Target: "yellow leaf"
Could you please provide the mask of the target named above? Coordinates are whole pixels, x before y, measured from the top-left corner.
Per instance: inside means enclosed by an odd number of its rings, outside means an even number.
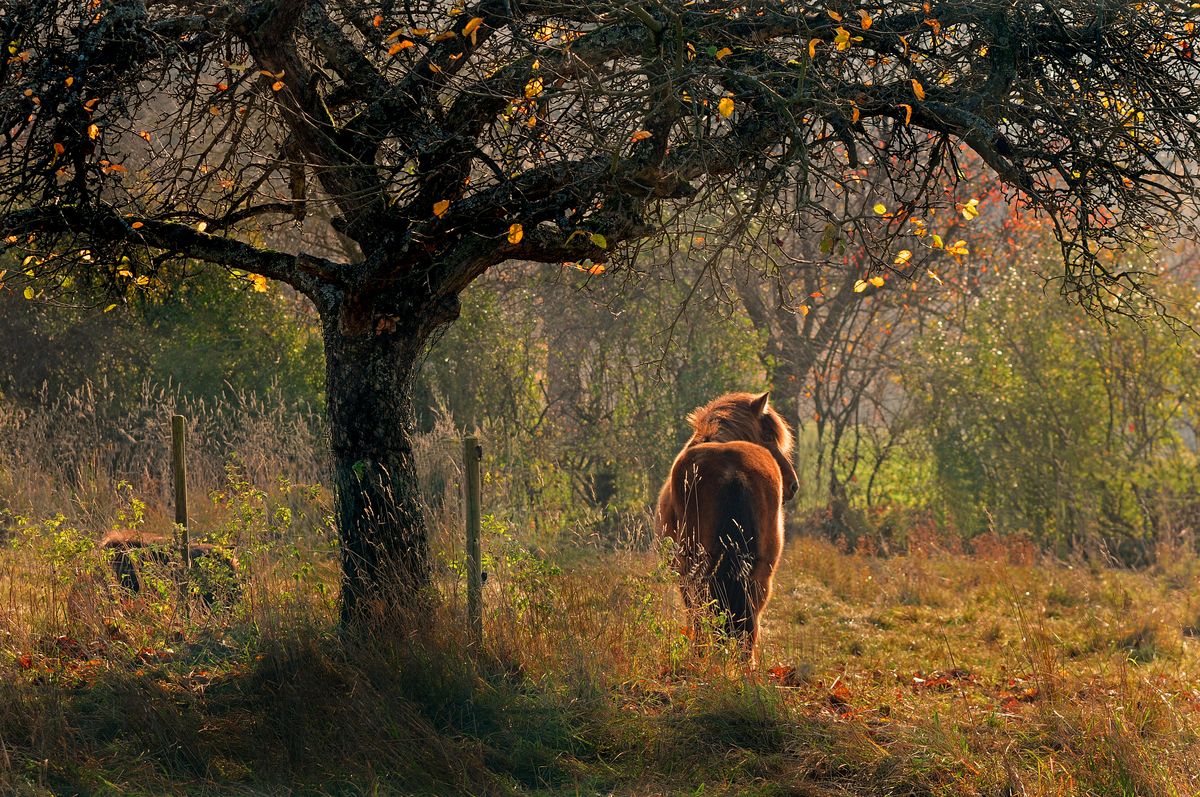
[[[872,24],[872,19],[866,10],[859,10],[858,13],[859,14],[861,27],[865,30],[870,28]]]
[[[197,231],[202,233],[206,231],[207,227],[207,223],[204,221],[200,221],[196,226]]]
[[[946,247],[945,251],[952,255],[964,256],[969,254],[969,250],[966,244],[965,240],[958,240],[953,244]]]
[[[508,242],[515,245],[521,241],[523,237],[523,226],[519,223],[513,223],[508,230],[507,238]]]
[[[732,54],[732,49],[728,47],[724,47],[717,51],[715,54],[716,59],[719,61]]]
[[[538,96],[543,92],[544,86],[543,78],[537,77],[527,83],[524,88],[524,94],[527,99],[531,99]]]
[[[894,261],[894,264],[900,266],[908,263],[912,256],[911,250],[905,249],[899,251]]]
[[[718,103],[718,110],[721,116],[726,118],[731,116],[734,110],[735,105],[733,99],[729,97],[722,97]]]
[[[91,123],[87,129],[87,133],[90,139],[94,140],[98,139],[100,133],[100,129],[95,123]]]
[[[483,18],[479,17],[474,17],[465,24],[462,30],[462,35],[467,36],[475,32],[483,22]]]
[[[117,304],[113,303],[104,308],[103,312],[106,313],[110,312],[116,308]]]
[[[808,44],[808,53],[810,59],[815,58],[816,52],[816,48],[818,44],[821,40],[818,38],[811,38]]]
[[[117,275],[123,277],[128,278],[132,278],[133,276],[132,272],[127,269],[122,269],[117,272]]]
[[[434,203],[433,208],[434,215],[439,218],[446,213],[450,205],[450,201],[444,199]]]
[[[897,107],[903,108],[905,111],[905,124],[911,123],[911,119],[913,111],[912,106],[908,104],[901,104]]]
[[[809,305],[802,305],[798,308],[802,315],[802,316],[806,316],[810,313],[811,309]]]
[[[876,287],[882,287],[885,283],[885,279],[881,276],[875,276],[870,278],[869,282]]]
[[[451,30],[450,30],[439,33],[431,38],[435,42],[440,42],[449,40],[457,37],[457,33]]]
[[[866,290],[869,285],[869,283],[863,280],[857,280],[855,284],[853,289],[855,293],[860,293]]]
[[[874,212],[879,215],[884,215],[888,212],[886,206],[882,203],[876,203],[873,207]]]
[[[252,284],[254,292],[265,293],[268,291],[268,281],[265,276],[257,274],[249,274],[248,277]]]
[[[841,14],[831,9],[827,9],[827,14],[835,21],[840,22],[844,19]]]
[[[148,276],[142,275],[137,277],[134,281],[136,285],[140,286],[144,286],[149,284],[150,280]]]
[[[651,138],[652,134],[650,131],[642,129],[635,132],[631,135],[630,140],[631,142],[636,143]]]
[[[835,46],[839,51],[848,49],[851,42],[851,36],[848,30],[840,26],[836,28],[836,33],[834,41]]]
[[[431,32],[430,29],[421,27],[423,28],[413,28],[411,31],[412,35],[419,36],[427,36]]]
[[[918,100],[925,100],[925,91],[919,80],[912,78],[911,83],[914,93]]]
[[[32,300],[34,297],[34,291],[32,287],[26,287],[23,293],[25,300]]]
[[[927,274],[933,279],[940,285],[944,284],[943,280],[934,272],[930,269],[927,269]]]
[[[607,249],[608,243],[605,237],[599,233],[591,233],[589,238],[593,244],[603,249]]]
[[[943,240],[939,234],[933,234],[931,237],[932,247],[938,249],[943,248],[944,246]]]
[[[959,206],[959,209],[965,219],[969,221],[978,217],[979,213],[978,206],[979,200],[973,198],[966,203]]]

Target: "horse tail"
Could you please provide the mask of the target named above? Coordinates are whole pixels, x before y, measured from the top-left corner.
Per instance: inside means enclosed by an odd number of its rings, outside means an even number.
[[[709,580],[710,594],[724,615],[725,631],[731,635],[741,635],[751,631],[755,620],[755,603],[751,594],[755,587],[750,580],[757,547],[756,541],[759,532],[753,493],[745,477],[739,474],[728,479],[721,487],[715,505],[718,515],[715,526],[715,543],[713,547]]]

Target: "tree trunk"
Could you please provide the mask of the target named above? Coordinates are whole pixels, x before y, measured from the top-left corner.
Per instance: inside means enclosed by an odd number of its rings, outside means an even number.
[[[333,463],[336,519],[340,537],[343,572],[341,611],[343,624],[354,625],[405,616],[427,599],[432,576],[428,532],[419,501],[420,492],[412,445],[417,428],[413,402],[414,380],[428,340],[456,315],[457,301],[450,307],[424,296],[389,297],[364,291],[356,295],[341,295],[321,309],[325,343],[327,406]]]

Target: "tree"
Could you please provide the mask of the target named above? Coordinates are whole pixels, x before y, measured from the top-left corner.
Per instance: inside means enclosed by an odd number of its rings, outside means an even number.
[[[323,323],[337,518],[344,556],[343,613],[350,621],[372,608],[409,604],[430,579],[428,544],[419,511],[411,447],[413,374],[428,341],[456,317],[463,288],[502,261],[627,261],[639,244],[698,218],[724,218],[719,233],[736,234],[756,223],[830,215],[828,195],[844,190],[860,167],[873,163],[898,204],[886,215],[848,220],[882,266],[913,216],[946,201],[941,189],[956,178],[960,143],[977,153],[1013,191],[1052,219],[1064,251],[1069,287],[1092,305],[1119,309],[1141,288],[1138,273],[1115,268],[1098,253],[1191,219],[1200,139],[1192,11],[1167,4],[1103,0],[887,2],[866,11],[845,3],[448,0],[282,0],[143,3],[139,0],[27,0],[0,10],[0,132],[0,234],[23,262],[11,283],[29,294],[98,281],[121,293],[181,257],[287,283],[313,301]]]

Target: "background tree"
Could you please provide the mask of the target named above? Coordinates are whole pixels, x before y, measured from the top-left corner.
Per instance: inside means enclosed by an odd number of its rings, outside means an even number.
[[[144,4],[135,0],[33,0],[3,8],[0,29],[6,52],[0,66],[0,234],[22,257],[16,287],[26,293],[85,285],[149,284],[180,256],[287,283],[312,300],[322,320],[346,619],[368,607],[408,603],[430,577],[428,542],[419,511],[412,453],[414,372],[428,341],[458,315],[460,291],[492,266],[513,259],[548,262],[627,259],[639,243],[704,218],[720,220],[710,235],[735,235],[774,215],[773,225],[814,216],[854,228],[871,253],[863,268],[894,263],[887,245],[911,232],[909,220],[947,201],[941,187],[957,179],[960,142],[975,151],[1009,187],[1050,217],[1067,262],[1065,286],[1095,307],[1124,310],[1141,288],[1139,273],[1098,254],[1192,221],[1198,135],[1193,12],[1167,3],[1071,1],[1025,4],[974,0],[884,4],[864,11],[848,4],[556,2],[296,0]],[[874,162],[896,206],[889,215],[850,219],[828,197],[855,187],[846,171]]]

